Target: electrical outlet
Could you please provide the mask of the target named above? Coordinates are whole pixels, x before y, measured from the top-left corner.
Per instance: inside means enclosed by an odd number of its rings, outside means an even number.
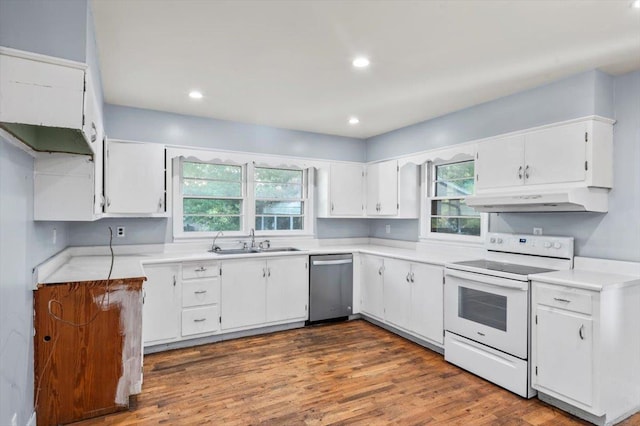
[[[53,228],[52,237],[52,244],[55,245],[57,240],[57,229],[55,228]]]
[[[123,237],[125,237],[125,227],[123,226],[121,226],[116,228],[116,236],[120,238]]]
[[[533,230],[533,235],[543,235],[543,229],[540,227],[534,227]]]
[[[385,227],[385,233],[388,234],[391,232],[391,225],[389,224],[388,223]]]

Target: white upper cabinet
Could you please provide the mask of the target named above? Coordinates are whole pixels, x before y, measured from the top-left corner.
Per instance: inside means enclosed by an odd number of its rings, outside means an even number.
[[[165,150],[163,145],[151,143],[128,142],[109,140],[107,142],[105,168],[105,179],[106,203],[105,212],[119,214],[140,214],[147,215],[156,214],[165,215]]]
[[[364,166],[361,164],[333,163],[328,167],[319,169],[317,173],[318,199],[318,205],[317,216],[322,218],[331,217],[351,217],[364,215]]]
[[[612,184],[612,121],[590,118],[563,124],[551,126],[514,135],[488,140],[478,143],[476,165],[476,193],[509,190],[526,187],[559,186],[581,186],[610,188]]]
[[[92,155],[96,150],[96,143],[98,139],[94,96],[88,76],[86,64],[2,47],[0,51],[0,117],[0,126],[15,137],[31,147],[34,151],[47,152],[60,152]]]
[[[367,215],[372,216],[392,216],[398,214],[398,174],[399,170],[397,160],[371,164],[367,166],[366,178],[367,190]]]

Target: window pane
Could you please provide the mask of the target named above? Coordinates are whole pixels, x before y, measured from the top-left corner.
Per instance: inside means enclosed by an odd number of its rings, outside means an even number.
[[[268,198],[291,199],[298,199],[302,198],[302,186],[299,184],[290,184],[268,183],[256,183],[255,188],[255,193],[257,198]]]
[[[256,214],[267,215],[299,215],[303,214],[303,202],[289,202],[269,201],[265,201],[257,200],[256,203]]]
[[[236,182],[216,181],[184,178],[183,181],[183,195],[194,195],[218,197],[242,197],[242,182]]]
[[[448,181],[438,181],[436,184],[435,196],[441,197],[445,196],[464,196],[473,194],[474,186],[474,178],[469,178],[467,179],[456,180]]]
[[[223,165],[203,163],[185,162],[183,164],[183,177],[188,178],[198,178],[212,180],[217,180],[241,182],[242,178],[242,167],[240,166]]]
[[[472,208],[467,206],[464,199],[449,199],[447,200],[432,200],[431,205],[432,216],[478,216],[478,213]]]
[[[293,170],[269,168],[255,168],[255,182],[280,183],[295,184],[302,185],[303,175],[302,170]]]
[[[241,200],[215,199],[206,199],[184,198],[183,201],[183,213],[186,215],[205,215],[209,216],[214,215],[239,215],[241,212]]]
[[[431,217],[431,232],[432,232],[467,235],[480,235],[480,217],[472,218],[461,218],[439,217]]]
[[[436,180],[449,180],[456,179],[469,178],[473,179],[474,173],[474,161],[467,161],[463,162],[455,163],[436,166]]]
[[[256,216],[255,225],[255,229],[256,231],[267,230],[271,230],[275,229],[275,217],[271,216]]]
[[[196,216],[184,215],[183,220],[183,228],[185,232],[203,232],[226,231],[239,231],[241,221],[239,216]]]

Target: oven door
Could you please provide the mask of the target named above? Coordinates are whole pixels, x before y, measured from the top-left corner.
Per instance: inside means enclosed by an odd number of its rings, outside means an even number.
[[[527,359],[528,333],[528,296],[529,282],[501,278],[456,270],[445,269],[445,329],[449,331],[523,359]]]

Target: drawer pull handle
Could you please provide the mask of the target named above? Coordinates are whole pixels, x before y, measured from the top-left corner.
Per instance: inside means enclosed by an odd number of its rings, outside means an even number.
[[[584,325],[581,325],[579,329],[579,336],[581,340],[584,340],[585,338],[583,334]]]
[[[197,322],[202,322],[206,321],[206,318],[201,318],[199,319],[195,319],[192,321]]]
[[[559,298],[555,298],[553,299],[559,302],[570,303],[571,301],[567,299]]]
[[[202,294],[207,293],[207,290],[197,290],[199,291],[194,291],[194,294]]]
[[[207,270],[207,268],[206,268],[202,266],[194,270],[197,272],[203,272]]]

